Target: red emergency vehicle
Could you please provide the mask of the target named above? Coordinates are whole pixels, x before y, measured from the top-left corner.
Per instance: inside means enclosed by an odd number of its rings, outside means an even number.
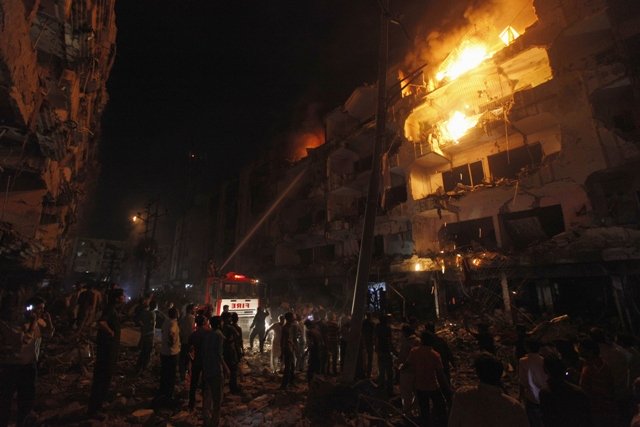
[[[236,312],[239,317],[239,325],[242,329],[244,334],[248,334],[250,325],[257,311],[258,306],[266,307],[267,299],[267,287],[257,279],[249,277],[245,275],[233,272],[230,272],[221,277],[210,276],[207,280],[205,288],[205,303],[214,306],[214,315],[221,315],[223,308],[226,304],[231,312]]]

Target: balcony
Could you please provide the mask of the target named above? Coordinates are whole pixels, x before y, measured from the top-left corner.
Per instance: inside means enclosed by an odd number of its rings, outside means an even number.
[[[421,141],[413,144],[414,148],[414,164],[428,170],[433,170],[450,163],[450,160],[442,152],[438,146],[437,143],[429,141]]]

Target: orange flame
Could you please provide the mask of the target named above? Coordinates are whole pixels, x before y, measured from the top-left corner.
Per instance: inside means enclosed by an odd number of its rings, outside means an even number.
[[[485,45],[468,41],[465,41],[458,49],[443,62],[439,70],[436,74],[436,79],[440,81],[447,77],[450,80],[454,80],[463,74],[475,68],[490,56]]]
[[[292,161],[297,161],[304,158],[308,155],[307,149],[317,148],[325,143],[324,132],[320,129],[316,129],[318,130],[310,131],[297,132],[291,135],[291,147],[289,157]]]
[[[398,78],[401,89],[402,87],[401,93],[403,98],[407,96],[410,96],[412,92],[410,86],[407,81],[405,81],[406,76],[402,70],[398,70]]]
[[[478,117],[468,117],[463,113],[459,111],[455,111],[446,122],[441,125],[441,132],[445,140],[453,141],[457,143],[461,137],[465,135],[468,131],[476,125],[478,121]]]

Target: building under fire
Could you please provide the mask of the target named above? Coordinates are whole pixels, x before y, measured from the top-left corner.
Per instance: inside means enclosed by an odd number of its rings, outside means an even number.
[[[628,328],[637,323],[640,244],[640,156],[640,76],[636,59],[640,52],[640,5],[626,0],[507,0],[488,3],[484,10],[465,12],[464,22],[449,33],[435,28],[408,58],[389,68],[389,131],[382,160],[383,184],[376,224],[372,282],[387,281],[387,293],[420,311],[417,294],[437,302],[426,309],[442,311],[463,303],[510,310],[512,306],[541,312],[602,311],[605,302]],[[213,226],[217,263],[232,249],[300,171],[306,171],[303,179],[234,261],[237,268],[262,278],[281,290],[322,289],[347,302],[354,280],[372,159],[376,90],[375,86],[358,87],[344,104],[325,117],[324,145],[308,149],[308,156],[284,169],[267,158],[256,162],[235,182],[226,183],[219,194]]]

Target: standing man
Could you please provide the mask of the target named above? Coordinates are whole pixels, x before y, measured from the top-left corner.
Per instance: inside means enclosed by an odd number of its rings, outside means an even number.
[[[372,369],[374,346],[374,332],[375,326],[371,318],[371,313],[367,312],[363,321],[362,330],[362,341],[364,345],[364,351],[365,355],[364,362],[364,375],[367,379],[371,377]]]
[[[451,376],[451,369],[455,369],[455,365],[454,358],[453,354],[446,340],[436,334],[436,330],[434,322],[429,322],[426,326],[427,331],[431,332],[434,338],[434,350],[439,353],[442,361],[445,375],[450,382]]]
[[[519,386],[521,400],[524,402],[527,415],[531,427],[541,427],[542,425],[539,396],[542,389],[546,388],[547,384],[547,375],[544,368],[544,361],[542,357],[539,353],[540,345],[537,341],[528,340],[525,344],[527,350],[527,354],[519,360],[518,368]]]
[[[503,369],[502,363],[489,353],[483,353],[476,358],[474,364],[475,370],[480,382],[478,386],[465,387],[458,390],[454,396],[449,420],[448,427],[529,427],[528,421],[524,410],[517,400],[505,394],[502,389],[501,380]]]
[[[139,315],[138,320],[141,330],[140,343],[139,341],[140,352],[137,364],[137,375],[141,375],[148,367],[153,349],[155,329],[156,319],[155,309],[157,308],[157,303],[152,300],[146,299],[143,304],[143,308]]]
[[[430,332],[426,331],[421,334],[421,345],[411,349],[405,363],[401,366],[400,371],[409,370],[414,376],[414,382],[415,394],[420,410],[421,425],[443,427],[446,423],[446,406],[443,394],[447,397],[451,395],[450,385],[444,374],[442,362],[439,355],[433,348],[434,339]]]
[[[44,300],[37,297],[30,299],[23,308],[23,313],[14,295],[4,295],[2,302],[2,308],[0,312],[0,426],[4,427],[8,425],[13,395],[17,393],[17,403],[18,411],[16,425],[21,427],[34,407],[36,394],[37,364],[43,335],[51,337],[54,331],[50,316],[45,310]]]
[[[158,397],[168,403],[172,400],[176,379],[176,374],[180,349],[180,334],[178,322],[178,311],[174,306],[168,310],[167,317],[164,321],[162,328],[161,361],[161,373],[159,393]]]
[[[210,319],[211,330],[206,331],[202,344],[202,370],[204,392],[203,401],[203,413],[204,425],[207,427],[218,427],[220,418],[220,412],[223,394],[224,377],[229,375],[229,370],[225,363],[223,353],[224,337],[220,329],[222,322],[220,316],[215,316]]]
[[[314,376],[321,371],[321,349],[324,345],[322,341],[322,337],[317,325],[312,320],[308,319],[304,323],[306,330],[306,342],[307,348],[306,352],[308,357],[307,368],[307,382],[310,384]]]
[[[554,355],[544,357],[544,369],[548,376],[547,387],[541,390],[539,395],[542,418],[545,427],[590,427],[593,425],[589,406],[589,401],[584,391],[577,386],[566,381],[566,368],[560,359]]]
[[[231,315],[231,326],[236,332],[234,341],[236,352],[238,359],[238,377],[241,378],[242,374],[239,366],[241,361],[244,356],[244,352],[243,333],[242,329],[239,325],[239,316],[237,312],[233,312]]]
[[[410,416],[414,400],[414,373],[406,369],[399,371],[398,379],[402,403],[403,413]],[[406,364],[410,352],[414,347],[418,347],[420,345],[420,341],[416,335],[414,329],[408,324],[404,324],[402,327],[402,336],[400,344],[400,348],[398,357],[400,366]]]
[[[200,384],[203,365],[203,343],[205,338],[210,331],[208,328],[209,326],[209,319],[206,319],[202,314],[195,317],[196,330],[190,336],[188,342],[191,361],[190,372],[190,380],[189,401],[188,405],[191,412],[195,409],[195,398],[197,389]]]
[[[294,320],[293,312],[287,312],[284,318],[285,322],[282,328],[281,343],[281,352],[284,368],[281,389],[285,389],[294,383],[295,373],[295,328],[293,324]]]
[[[265,319],[269,316],[269,312],[265,310],[260,306],[259,306],[256,313],[250,326],[251,331],[249,339],[249,344],[250,350],[253,350],[253,342],[256,335],[259,337],[259,347],[260,353],[264,353],[263,352],[264,343],[266,334],[265,333]]]
[[[327,373],[334,376],[338,374],[338,357],[340,328],[336,320],[334,313],[330,312],[327,315],[327,321],[325,326],[326,332],[326,349],[328,358],[327,363]]]
[[[221,314],[222,324],[222,333],[224,337],[223,350],[223,354],[224,360],[230,372],[229,379],[229,386],[231,394],[238,394],[241,392],[237,382],[238,376],[239,355],[238,355],[236,347],[236,338],[237,332],[231,323],[231,312],[224,312]]]
[[[376,348],[379,374],[378,379],[378,386],[384,388],[390,397],[393,393],[393,363],[392,354],[396,353],[393,346],[391,330],[389,323],[390,319],[390,315],[386,314],[380,318],[380,322],[376,329]]]
[[[120,341],[120,322],[118,310],[125,302],[124,290],[120,289],[113,289],[108,295],[107,302],[107,306],[97,324],[98,329],[97,338],[96,360],[94,370],[92,386],[88,409],[88,414],[91,418],[102,419],[105,417],[100,413],[104,399],[105,401],[110,386],[113,373],[116,367]]]
[[[179,368],[180,381],[184,381],[189,357],[189,346],[188,341],[190,336],[194,330],[195,322],[194,309],[195,305],[191,303],[186,306],[185,315],[181,318],[179,322],[181,347],[180,351]]]

